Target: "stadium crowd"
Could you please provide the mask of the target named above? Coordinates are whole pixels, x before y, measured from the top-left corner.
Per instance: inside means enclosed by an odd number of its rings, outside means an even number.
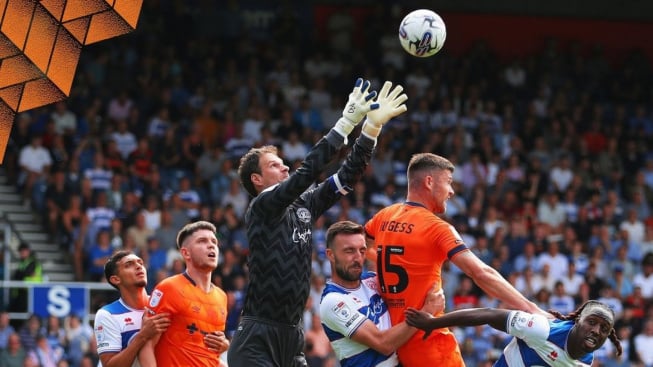
[[[440,54],[426,60],[412,58],[400,49],[394,24],[399,24],[401,12],[372,11],[363,35],[354,35],[354,19],[345,11],[336,11],[328,21],[328,40],[317,42],[309,21],[290,6],[278,8],[267,33],[253,32],[234,0],[214,9],[203,7],[214,2],[146,1],[136,32],[84,50],[69,99],[17,115],[5,161],[5,172],[28,204],[39,214],[52,240],[68,252],[78,281],[103,281],[103,264],[114,250],[129,249],[147,261],[150,290],[162,278],[184,271],[174,242],[177,231],[190,220],[204,219],[215,224],[219,232],[221,260],[212,280],[229,294],[227,334],[234,333],[248,280],[246,257],[249,250],[241,218],[250,200],[235,172],[240,156],[253,146],[275,144],[291,168],[340,116],[351,84],[359,74],[371,80],[375,89],[386,79],[403,85],[408,95],[408,112],[388,125],[380,137],[370,168],[354,192],[320,218],[313,232],[314,250],[312,289],[304,318],[310,367],[337,365],[316,311],[330,268],[325,256],[325,232],[330,223],[346,218],[363,225],[378,209],[403,199],[406,187],[405,167],[414,152],[432,152],[448,158],[457,166],[454,175],[456,195],[448,203],[446,217],[463,236],[467,246],[542,308],[569,313],[590,298],[610,304],[618,315],[615,328],[625,350],[619,359],[609,342],[596,354],[601,366],[653,365],[653,130],[651,63],[636,49],[618,64],[606,58],[600,46],[550,39],[538,53],[502,60],[481,39],[462,55],[448,54],[446,45]],[[65,320],[47,319],[47,327],[30,318],[17,338],[9,336],[0,313],[0,366],[15,344],[35,356],[42,347],[54,361],[65,360],[72,366],[96,365],[92,338],[76,314]],[[487,326],[454,329],[468,366],[483,366],[497,357],[508,338]],[[448,310],[500,305],[480,292],[461,271],[451,265],[443,275]],[[183,33],[174,25],[183,19],[190,27]]]

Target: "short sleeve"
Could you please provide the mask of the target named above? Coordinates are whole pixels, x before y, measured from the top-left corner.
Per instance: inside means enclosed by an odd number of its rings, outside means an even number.
[[[511,311],[507,320],[506,330],[509,334],[525,341],[530,345],[536,344],[540,344],[546,341],[549,335],[550,329],[550,325],[548,319],[541,315],[536,315],[520,311]]]
[[[122,348],[121,332],[120,329],[108,312],[101,309],[96,314],[94,322],[94,334],[96,339],[98,355],[107,352],[120,352]]]
[[[323,323],[329,328],[349,338],[366,319],[365,315],[359,312],[355,303],[349,295],[338,293],[330,293],[324,296],[320,304],[320,317]]]
[[[174,314],[175,309],[176,299],[180,296],[178,292],[173,287],[169,286],[170,282],[163,281],[155,288],[150,296],[150,299],[148,305],[148,309],[152,311],[156,314],[161,313],[169,313]]]

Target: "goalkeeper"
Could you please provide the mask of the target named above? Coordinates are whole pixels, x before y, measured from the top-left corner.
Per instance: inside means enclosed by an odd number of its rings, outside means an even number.
[[[229,367],[306,366],[304,355],[304,332],[301,325],[301,318],[309,295],[312,251],[312,228],[315,220],[350,191],[353,184],[360,179],[369,162],[381,129],[390,119],[406,111],[406,97],[401,86],[386,82],[378,95],[370,89],[370,82],[358,79],[340,118],[335,125],[311,150],[298,169],[291,174],[273,146],[253,148],[241,158],[238,170],[242,185],[253,198],[245,215],[245,220],[250,251],[248,258],[250,281],[244,304],[241,321],[233,337],[228,354]],[[311,188],[331,161],[337,157],[338,150],[346,143],[349,135],[366,116],[362,131],[345,160],[336,173],[316,186]]]

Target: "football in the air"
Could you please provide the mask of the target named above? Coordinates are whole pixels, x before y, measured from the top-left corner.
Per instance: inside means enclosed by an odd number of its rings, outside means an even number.
[[[399,27],[399,39],[401,44],[405,51],[414,56],[419,57],[428,57],[433,55],[440,51],[446,39],[446,27],[444,22],[440,16],[432,10],[424,9],[419,9],[411,12],[404,17]]]

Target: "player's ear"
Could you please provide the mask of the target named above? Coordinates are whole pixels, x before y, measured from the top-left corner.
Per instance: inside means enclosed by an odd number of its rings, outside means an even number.
[[[432,175],[429,174],[425,175],[423,180],[423,184],[426,188],[430,190],[432,187],[434,182],[434,178],[433,175]]]
[[[109,283],[112,284],[116,286],[120,284],[120,279],[117,275],[113,275],[109,277]]]
[[[325,254],[329,261],[334,262],[335,262],[335,260],[333,252],[331,248],[326,248]]]
[[[256,186],[261,186],[262,184],[262,175],[258,173],[253,173],[250,175],[250,179],[253,185]]]

